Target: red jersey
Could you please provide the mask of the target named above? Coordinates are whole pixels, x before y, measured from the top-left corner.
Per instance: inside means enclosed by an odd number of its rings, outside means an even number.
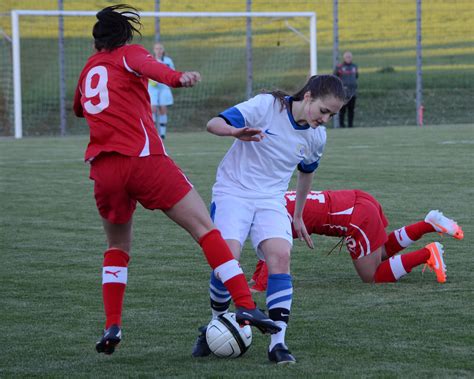
[[[89,160],[104,152],[115,152],[128,156],[136,156],[159,155],[166,154],[153,122],[149,95],[147,90],[148,78],[165,84],[172,87],[180,87],[182,72],[174,71],[167,66],[157,61],[145,48],[139,45],[126,45],[110,51],[100,51],[91,56],[86,63],[79,77],[74,100],[74,111],[77,117],[85,117],[90,129],[90,141],[85,153],[85,159]]]
[[[307,197],[303,214],[303,221],[309,234],[315,234],[341,237],[346,235],[351,219],[356,199],[357,190],[340,190],[336,191],[310,191]],[[287,210],[292,215],[294,214],[296,195],[296,191],[290,191],[285,194],[287,205]],[[293,235],[294,239],[297,236]]]

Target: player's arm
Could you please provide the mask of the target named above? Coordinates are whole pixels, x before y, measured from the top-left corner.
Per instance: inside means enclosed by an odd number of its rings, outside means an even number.
[[[234,127],[228,119],[222,116],[211,118],[211,120],[207,124],[207,131],[218,136],[231,136],[239,139],[245,141],[253,141],[257,142],[261,140],[264,136],[261,130],[256,128],[244,127]]]
[[[80,85],[78,84],[76,88],[74,99],[73,108],[74,112],[77,117],[84,117],[82,105],[81,101],[81,97],[82,95],[80,89]]]
[[[229,108],[222,112],[216,117],[210,120],[207,125],[207,131],[218,136],[231,136],[239,139],[243,141],[252,141],[259,142],[264,136],[261,126],[266,114],[268,107],[273,105],[274,98],[270,95],[266,96],[257,96],[246,101]]]
[[[144,48],[138,45],[131,45],[127,50],[123,60],[126,67],[134,72],[147,77],[153,80],[175,88],[180,87],[192,87],[201,80],[200,74],[197,72],[184,72],[176,71],[170,68],[165,64],[159,62]]]
[[[303,221],[303,212],[307,197],[312,185],[314,175],[314,171],[310,172],[304,172],[300,170],[298,172],[296,190],[295,207],[293,217],[293,228],[296,234],[300,240],[304,240],[311,249],[313,249],[314,245]]]

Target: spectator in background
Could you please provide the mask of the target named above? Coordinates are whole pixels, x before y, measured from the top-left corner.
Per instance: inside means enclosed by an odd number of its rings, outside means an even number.
[[[340,127],[344,128],[346,124],[345,123],[345,119],[346,109],[348,112],[348,127],[352,129],[353,124],[356,100],[357,83],[358,75],[358,69],[357,65],[352,62],[352,52],[346,51],[343,55],[343,62],[337,65],[334,71],[334,75],[338,76],[343,82],[346,93],[347,98],[351,98],[342,108],[339,113]]]
[[[158,123],[157,127],[161,138],[165,140],[168,120],[167,111],[167,107],[173,105],[173,96],[170,88],[165,84],[150,80],[149,79],[148,89],[152,110],[153,120]],[[164,45],[158,42],[153,46],[154,55],[158,62],[162,63],[174,70],[175,68],[174,64],[171,58],[165,55]]]

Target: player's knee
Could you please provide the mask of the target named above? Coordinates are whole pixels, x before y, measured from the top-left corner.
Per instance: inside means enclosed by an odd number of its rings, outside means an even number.
[[[372,275],[372,277],[366,276],[368,277],[361,277],[362,281],[365,283],[374,283],[375,279]]]
[[[280,251],[279,253],[275,252],[271,257],[267,258],[267,263],[269,274],[284,274],[289,273],[290,265],[290,251]]]

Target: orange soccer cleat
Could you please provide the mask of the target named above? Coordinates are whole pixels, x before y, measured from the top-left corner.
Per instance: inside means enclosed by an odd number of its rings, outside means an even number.
[[[460,240],[464,238],[464,234],[462,229],[454,220],[450,219],[443,215],[443,213],[438,210],[431,210],[426,216],[424,221],[432,225],[438,233],[443,234],[447,234],[455,238]]]
[[[435,272],[437,277],[437,281],[440,283],[446,283],[446,266],[444,262],[443,256],[444,252],[443,246],[439,242],[435,242],[425,246],[430,252],[430,256],[425,265],[422,272],[424,272],[427,266],[431,269],[430,270]]]

